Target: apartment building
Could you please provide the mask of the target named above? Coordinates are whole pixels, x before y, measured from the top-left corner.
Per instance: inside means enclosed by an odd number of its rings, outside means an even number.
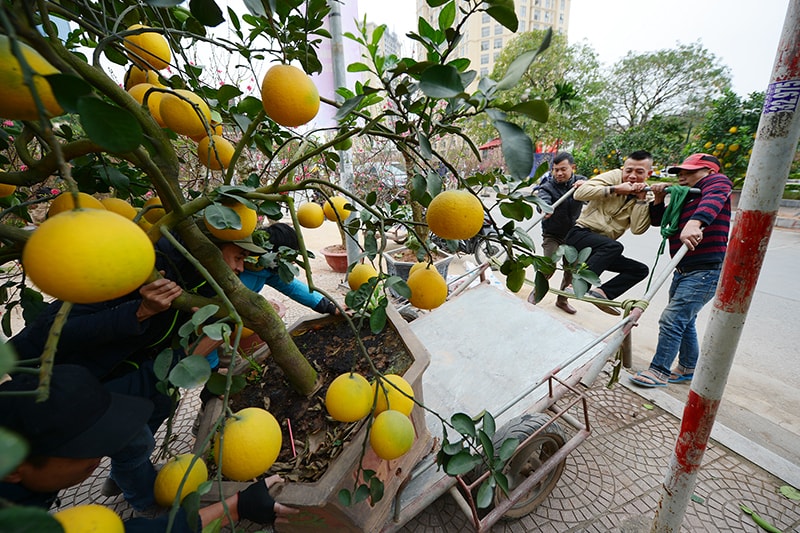
[[[495,21],[486,12],[470,17],[464,32],[464,38],[460,44],[457,55],[471,60],[471,68],[477,71],[481,77],[491,74],[495,63],[506,43],[516,35]],[[519,24],[518,33],[534,30],[552,28],[554,32],[566,35],[568,29],[571,0],[514,0]],[[424,0],[417,0],[417,12],[431,22],[437,20],[439,8],[430,8]]]

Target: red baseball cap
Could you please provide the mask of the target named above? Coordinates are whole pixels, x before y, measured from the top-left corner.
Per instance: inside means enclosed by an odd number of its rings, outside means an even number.
[[[710,169],[714,172],[719,172],[721,165],[718,159],[712,155],[703,153],[695,153],[686,158],[680,165],[671,167],[668,169],[668,173],[672,174],[676,174],[681,170],[698,170],[704,168]]]

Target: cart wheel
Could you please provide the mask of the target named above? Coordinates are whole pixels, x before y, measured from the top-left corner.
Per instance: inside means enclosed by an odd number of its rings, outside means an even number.
[[[485,237],[481,237],[474,248],[474,256],[478,264],[480,265],[484,263],[500,252],[500,248],[499,244]],[[495,266],[491,265],[493,270],[497,270]]]
[[[507,476],[510,490],[514,489],[536,470],[565,443],[566,437],[562,428],[556,423],[552,423],[546,430],[524,446],[519,447],[502,472]],[[502,519],[506,520],[516,519],[529,514],[545,500],[556,485],[562,474],[566,463],[566,459],[558,464],[541,482],[536,485],[506,512]],[[550,420],[547,415],[536,413],[528,413],[514,420],[497,433],[494,440],[497,446],[508,438],[517,438],[521,443]],[[495,506],[499,504],[507,497],[497,489],[494,499]]]

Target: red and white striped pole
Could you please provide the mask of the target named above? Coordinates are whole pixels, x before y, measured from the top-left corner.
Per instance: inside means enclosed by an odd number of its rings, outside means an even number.
[[[697,473],[705,451],[756,285],[789,171],[800,139],[800,0],[790,0],[769,84],[753,150],[730,238],[729,244],[707,329],[702,343],[700,356],[684,411],[680,431],[663,485],[661,498],[651,529],[652,533],[679,532],[695,485]]]

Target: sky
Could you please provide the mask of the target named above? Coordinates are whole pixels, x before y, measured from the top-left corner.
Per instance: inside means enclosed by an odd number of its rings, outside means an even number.
[[[572,0],[568,36],[571,44],[585,39],[597,53],[601,63],[608,66],[625,56],[628,51],[644,52],[675,48],[677,44],[688,44],[698,41],[724,64],[729,67],[734,91],[741,96],[767,88],[789,0],[576,0]],[[416,0],[358,0],[360,11],[367,14],[368,20],[388,26],[400,35],[416,28]]]

